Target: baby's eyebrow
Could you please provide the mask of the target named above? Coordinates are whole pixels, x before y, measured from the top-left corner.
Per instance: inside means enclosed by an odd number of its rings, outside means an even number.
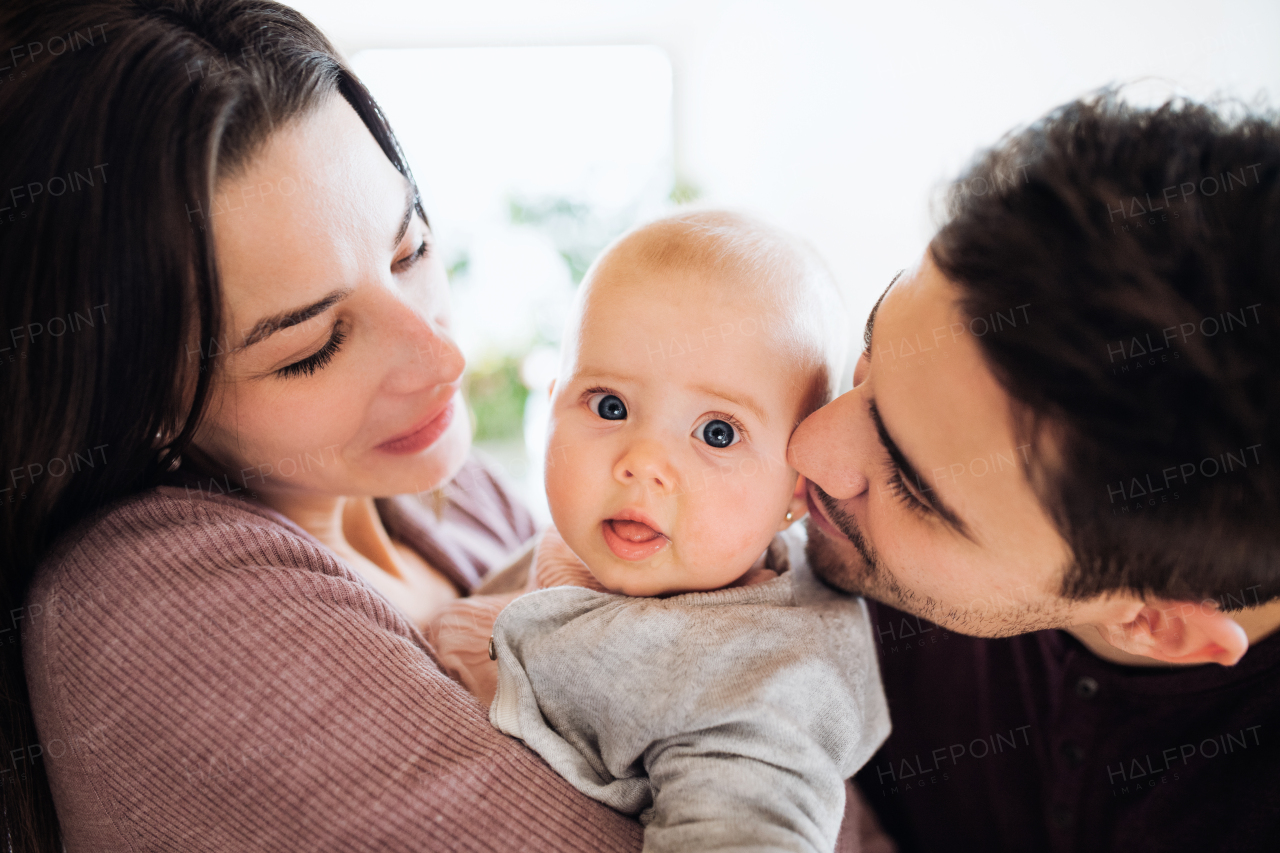
[[[693,386],[694,391],[711,396],[717,397],[749,411],[760,421],[767,424],[769,420],[763,407],[751,397],[743,393],[734,394],[712,386],[704,385]]]

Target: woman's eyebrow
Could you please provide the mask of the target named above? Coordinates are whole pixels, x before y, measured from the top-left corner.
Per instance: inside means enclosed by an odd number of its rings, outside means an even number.
[[[417,194],[414,185],[405,177],[406,205],[396,234],[391,246],[393,252],[407,231],[416,207]]]
[[[351,294],[352,288],[343,288],[330,293],[318,301],[307,306],[278,314],[261,320],[247,333],[241,348],[247,348],[267,338],[276,331],[300,324],[324,312]],[[394,239],[391,245],[393,251],[397,247],[407,231],[416,208],[417,193],[412,183],[407,178],[404,180],[406,193],[406,204]]]
[[[316,302],[301,308],[286,311],[258,321],[246,335],[241,348],[247,348],[265,339],[279,330],[300,324],[326,311],[351,294],[353,288],[343,288],[332,292]]]

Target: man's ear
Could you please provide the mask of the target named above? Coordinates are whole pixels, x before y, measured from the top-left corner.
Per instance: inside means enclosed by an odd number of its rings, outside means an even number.
[[[779,526],[780,531],[786,529],[804,517],[808,511],[808,506],[806,496],[806,485],[804,476],[799,474],[796,486],[787,507],[787,511],[791,516],[790,520],[784,519]]]
[[[1152,601],[1143,606],[1134,619],[1126,623],[1097,624],[1102,637],[1119,650],[1174,664],[1215,663],[1231,666],[1241,659],[1249,646],[1245,630],[1228,615],[1220,610],[1215,600],[1207,599],[1201,602],[1177,601]]]

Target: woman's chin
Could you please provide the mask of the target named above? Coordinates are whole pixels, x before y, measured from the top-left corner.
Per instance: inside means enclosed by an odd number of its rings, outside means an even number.
[[[454,478],[464,465],[471,449],[471,430],[468,418],[455,418],[454,422],[436,442],[419,453],[383,463],[383,467],[387,472],[386,480],[393,489],[388,494],[418,493],[431,491],[442,486]]]

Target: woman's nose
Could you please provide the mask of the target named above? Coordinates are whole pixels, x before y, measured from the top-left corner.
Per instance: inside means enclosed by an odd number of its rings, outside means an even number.
[[[457,381],[465,369],[465,356],[446,328],[438,323],[428,323],[422,330],[415,344],[416,362],[426,365],[440,376],[436,383]]]
[[[678,478],[665,449],[659,441],[647,438],[638,440],[629,445],[624,453],[615,464],[613,472],[616,481],[624,485],[641,485],[645,490],[664,496],[675,492],[678,486]]]
[[[796,470],[837,500],[848,500],[866,491],[869,485],[865,472],[870,459],[868,441],[878,442],[859,390],[855,388],[808,416],[793,432],[787,451],[788,463]]]
[[[396,307],[397,316],[393,322],[394,330],[386,330],[399,338],[401,358],[393,370],[392,383],[394,392],[411,393],[430,386],[457,382],[465,369],[465,357],[447,328],[447,315],[429,316],[400,301]]]

